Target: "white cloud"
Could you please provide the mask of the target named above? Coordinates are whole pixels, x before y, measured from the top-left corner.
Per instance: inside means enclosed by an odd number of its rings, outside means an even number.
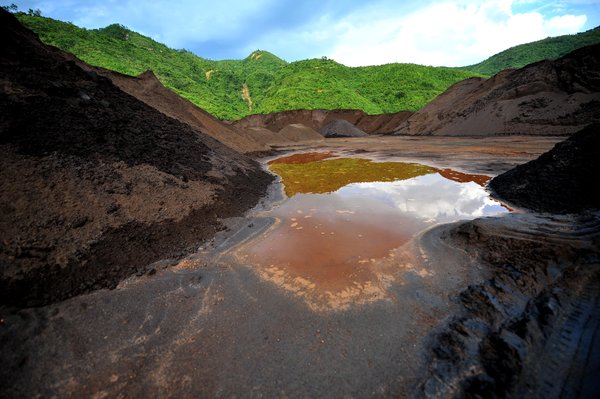
[[[539,12],[513,13],[513,0],[496,0],[469,4],[452,2],[434,3],[409,14],[395,15],[388,10],[380,13],[375,9],[357,14],[352,14],[336,24],[335,29],[338,38],[330,57],[346,65],[353,66],[379,64],[395,62],[409,62],[428,65],[445,66],[462,66],[476,63],[511,46],[542,39],[546,37],[579,32],[587,20],[586,15],[565,15],[546,18]]]
[[[545,22],[545,27],[550,36],[569,34],[576,33],[573,31],[573,27],[576,26],[582,27],[586,22],[588,18],[584,15],[575,16],[573,15],[565,15],[554,17]]]
[[[436,173],[426,175],[406,180],[384,183],[379,182],[350,184],[342,188],[334,194],[346,201],[346,206],[350,209],[360,203],[362,209],[368,209],[372,212],[390,212],[390,208],[398,211],[411,213],[418,218],[443,223],[451,222],[461,219],[471,219],[477,217],[493,215],[506,212],[499,203],[491,199],[485,189],[473,182],[459,183],[442,177]]]

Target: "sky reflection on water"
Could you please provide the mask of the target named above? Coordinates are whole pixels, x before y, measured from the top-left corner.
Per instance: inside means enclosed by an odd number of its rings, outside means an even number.
[[[483,187],[473,181],[456,182],[436,172],[389,182],[350,183],[331,193],[296,193],[266,214],[279,220],[276,225],[244,246],[238,254],[245,263],[253,266],[261,276],[302,297],[314,308],[347,306],[351,303],[367,302],[385,297],[386,287],[391,275],[383,272],[382,263],[401,265],[406,269],[410,267],[406,261],[398,258],[397,250],[417,234],[434,225],[478,217],[495,215],[508,212],[501,204],[491,199]],[[314,170],[314,162],[309,162],[306,170]],[[477,181],[486,176],[474,176]],[[396,165],[400,170],[406,166]]]

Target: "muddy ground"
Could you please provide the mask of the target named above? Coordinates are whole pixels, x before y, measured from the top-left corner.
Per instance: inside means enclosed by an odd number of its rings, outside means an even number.
[[[283,199],[280,185],[276,185],[248,217],[225,220],[228,227],[197,252],[180,261],[165,259],[149,266],[150,273],[130,278],[112,290],[101,290],[43,307],[23,309],[4,307],[0,309],[0,361],[5,365],[0,372],[0,384],[6,397],[56,396],[61,397],[299,397],[392,397],[515,396],[557,396],[566,389],[576,389],[580,397],[596,390],[595,386],[581,384],[582,375],[595,367],[579,350],[582,339],[593,343],[598,324],[597,265],[598,216],[554,217],[522,213],[433,228],[397,250],[402,260],[395,267],[384,299],[341,309],[312,310],[302,298],[261,277],[251,266],[237,262],[235,247],[268,228],[272,221],[260,217],[260,211]],[[510,137],[491,139],[444,140],[388,138],[326,140],[320,146],[379,159],[408,159],[439,167],[452,167],[465,172],[498,174],[551,148],[558,138],[525,139]],[[570,342],[562,353],[548,348]],[[577,330],[564,323],[578,323],[585,326]],[[559,366],[540,368],[551,361]],[[551,376],[553,387],[543,383]]]

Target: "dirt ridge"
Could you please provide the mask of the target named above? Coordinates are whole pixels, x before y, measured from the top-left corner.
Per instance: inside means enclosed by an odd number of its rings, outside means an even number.
[[[571,135],[589,124],[600,120],[600,55],[600,45],[593,45],[576,50],[559,59],[537,62],[515,70],[505,70],[488,79],[472,78],[456,83],[396,128],[394,134],[413,135],[465,135],[480,136],[514,134],[529,135]]]

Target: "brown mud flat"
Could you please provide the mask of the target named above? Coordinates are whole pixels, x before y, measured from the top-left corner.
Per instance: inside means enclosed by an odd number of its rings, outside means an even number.
[[[565,139],[560,137],[520,136],[492,137],[440,137],[381,136],[362,138],[342,138],[328,139],[323,142],[306,144],[280,145],[277,150],[295,153],[322,151],[334,151],[340,156],[368,157],[377,160],[412,162],[420,162],[439,169],[449,168],[459,172],[494,176],[504,172],[518,165],[528,162],[549,150],[557,143]]]
[[[310,152],[308,153],[300,153],[287,156],[279,157],[271,160],[266,163],[270,165],[282,163],[288,164],[301,163],[305,163],[310,162],[327,159],[337,156],[332,152]]]
[[[0,371],[0,384],[6,397],[56,396],[65,397],[100,396],[190,397],[207,396],[426,396],[438,393],[440,397],[453,396],[444,387],[464,387],[462,368],[472,360],[488,371],[504,348],[494,336],[474,342],[472,357],[465,348],[464,357],[444,354],[444,347],[435,350],[438,334],[443,334],[453,317],[468,317],[464,303],[488,303],[486,297],[463,300],[465,287],[486,286],[506,260],[517,266],[528,261],[528,252],[554,230],[565,232],[561,239],[544,244],[534,270],[521,273],[536,279],[542,260],[552,250],[548,270],[588,262],[590,238],[596,234],[592,223],[565,219],[558,224],[545,225],[545,218],[526,224],[518,215],[500,218],[492,228],[442,226],[397,247],[396,256],[381,265],[385,270],[385,294],[374,293],[373,300],[336,309],[310,308],[302,297],[280,288],[279,283],[236,259],[231,250],[270,229],[271,221],[252,217],[224,220],[227,227],[198,252],[178,262],[164,260],[149,266],[150,273],[128,279],[113,290],[101,290],[47,306],[26,309],[0,308],[0,360],[5,366]],[[396,143],[375,139],[350,143],[345,149],[339,140],[325,142],[334,148],[378,159],[400,158],[401,149],[412,148],[409,158],[441,168],[456,168],[466,174],[477,174],[483,169],[495,175],[546,150],[556,139],[538,140],[526,145],[514,138],[494,139],[495,146],[485,147],[488,142],[476,139],[436,143],[396,137]],[[456,362],[457,375],[440,374],[443,356],[465,360]],[[281,187],[274,185],[259,212],[282,200]],[[514,295],[522,306],[540,295],[537,291]],[[484,356],[479,353],[479,341],[492,348]],[[530,225],[534,233],[524,237],[522,225]],[[495,218],[470,223],[484,227]],[[502,311],[496,320],[491,326],[501,325]],[[477,320],[466,324],[472,328],[479,325]],[[516,317],[522,307],[509,314]],[[466,252],[461,248],[472,246],[473,250]],[[425,149],[422,159],[417,151]],[[491,245],[502,241],[501,248]],[[482,373],[480,381],[489,380]]]

